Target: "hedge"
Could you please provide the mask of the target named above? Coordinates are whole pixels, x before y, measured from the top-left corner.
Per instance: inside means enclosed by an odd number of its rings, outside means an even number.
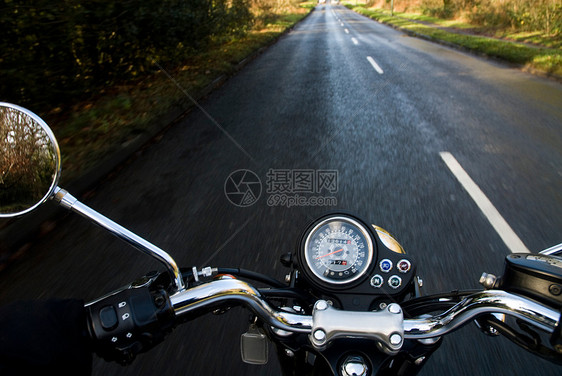
[[[249,0],[90,0],[86,1],[74,0],[0,0],[0,32],[2,36],[0,48],[0,100],[47,109],[96,93],[105,87],[134,79],[155,68],[155,60],[162,64],[179,62],[204,47],[213,39],[226,37],[245,32],[252,24],[252,15],[249,9]]]

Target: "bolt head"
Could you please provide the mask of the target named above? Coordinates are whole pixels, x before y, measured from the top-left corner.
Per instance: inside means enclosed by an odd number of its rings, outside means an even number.
[[[320,300],[316,302],[315,306],[316,310],[318,310],[322,311],[327,309],[328,307],[328,303],[324,300]]]
[[[400,335],[401,334],[395,333],[390,336],[390,343],[395,346],[399,345],[402,341],[402,336]]]
[[[342,364],[341,366],[340,373],[343,376],[365,376],[368,374],[369,370],[367,366],[366,361],[360,356],[348,356]]]
[[[399,314],[402,312],[401,308],[398,304],[394,303],[390,303],[392,304],[388,305],[388,311],[391,313],[395,314]]]
[[[323,330],[319,329],[317,329],[313,334],[315,340],[319,342],[324,342],[326,338],[326,334]]]
[[[553,295],[559,296],[562,292],[562,286],[561,286],[557,284],[553,284],[549,286],[549,292]]]

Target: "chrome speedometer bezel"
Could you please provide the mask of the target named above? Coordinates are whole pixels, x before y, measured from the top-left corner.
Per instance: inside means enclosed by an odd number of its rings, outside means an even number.
[[[361,281],[369,272],[372,269],[373,261],[376,257],[376,242],[370,226],[369,226],[359,219],[350,215],[339,213],[322,217],[312,224],[304,234],[299,257],[302,268],[306,275],[315,282],[325,287],[343,288],[353,286]],[[348,278],[342,280],[332,279],[323,275],[316,270],[311,259],[308,251],[312,240],[320,228],[331,222],[343,222],[351,225],[359,231],[365,240],[367,253],[363,267],[359,271]]]

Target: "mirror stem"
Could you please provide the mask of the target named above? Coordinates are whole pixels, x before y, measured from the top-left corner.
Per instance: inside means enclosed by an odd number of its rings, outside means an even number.
[[[65,208],[70,210],[88,219],[94,223],[107,230],[117,237],[130,244],[142,252],[157,259],[165,265],[170,273],[175,287],[175,292],[180,292],[185,290],[185,286],[179,269],[175,261],[169,254],[142,238],[104,216],[80,202],[73,196],[63,189],[57,187],[54,193],[53,200]]]
[[[558,256],[562,256],[562,243],[560,243],[560,244],[553,246],[538,253],[542,254]]]

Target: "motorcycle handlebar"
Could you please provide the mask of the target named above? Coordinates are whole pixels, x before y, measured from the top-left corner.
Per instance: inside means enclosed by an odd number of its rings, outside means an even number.
[[[501,290],[487,290],[469,295],[449,310],[441,314],[426,318],[406,319],[404,323],[405,337],[415,339],[433,338],[450,333],[481,315],[495,313],[513,316],[548,332],[552,333],[560,320],[560,312],[538,302]]]
[[[312,327],[312,316],[302,315],[282,311],[278,311],[273,308],[262,298],[260,293],[253,287],[249,284],[241,280],[224,276],[220,279],[188,289],[170,296],[170,300],[177,318],[198,316],[212,310],[224,307],[230,304],[241,304],[246,306],[265,322],[276,328],[292,332],[309,333]]]
[[[447,311],[431,317],[407,319],[403,319],[403,331],[405,339],[419,339],[439,337],[455,330],[483,314],[499,313],[513,316],[550,333],[554,331],[560,320],[560,312],[543,304],[515,294],[500,290],[485,290],[468,296]],[[169,297],[177,318],[190,318],[230,304],[238,304],[245,305],[257,315],[263,321],[273,327],[286,331],[302,333],[311,333],[314,319],[312,315],[303,315],[276,310],[265,301],[257,290],[247,283],[238,279],[223,278],[175,294]]]
[[[488,290],[469,294],[447,311],[431,316],[404,319],[403,307],[395,303],[389,304],[384,310],[364,312],[337,310],[324,300],[317,301],[311,315],[288,312],[270,305],[257,289],[246,282],[224,274],[215,280],[169,295],[164,289],[149,289],[149,279],[146,284],[130,286],[86,305],[88,312],[88,327],[96,353],[108,360],[115,360],[124,364],[130,363],[138,353],[146,351],[164,339],[176,324],[201,316],[211,311],[237,305],[246,306],[269,327],[288,332],[308,334],[312,345],[322,351],[332,339],[345,338],[371,339],[377,341],[381,350],[389,354],[396,354],[401,348],[404,340],[435,338],[449,333],[484,314],[500,313],[512,316],[551,334],[555,332],[560,321],[560,312],[543,304],[515,294],[500,290]]]

